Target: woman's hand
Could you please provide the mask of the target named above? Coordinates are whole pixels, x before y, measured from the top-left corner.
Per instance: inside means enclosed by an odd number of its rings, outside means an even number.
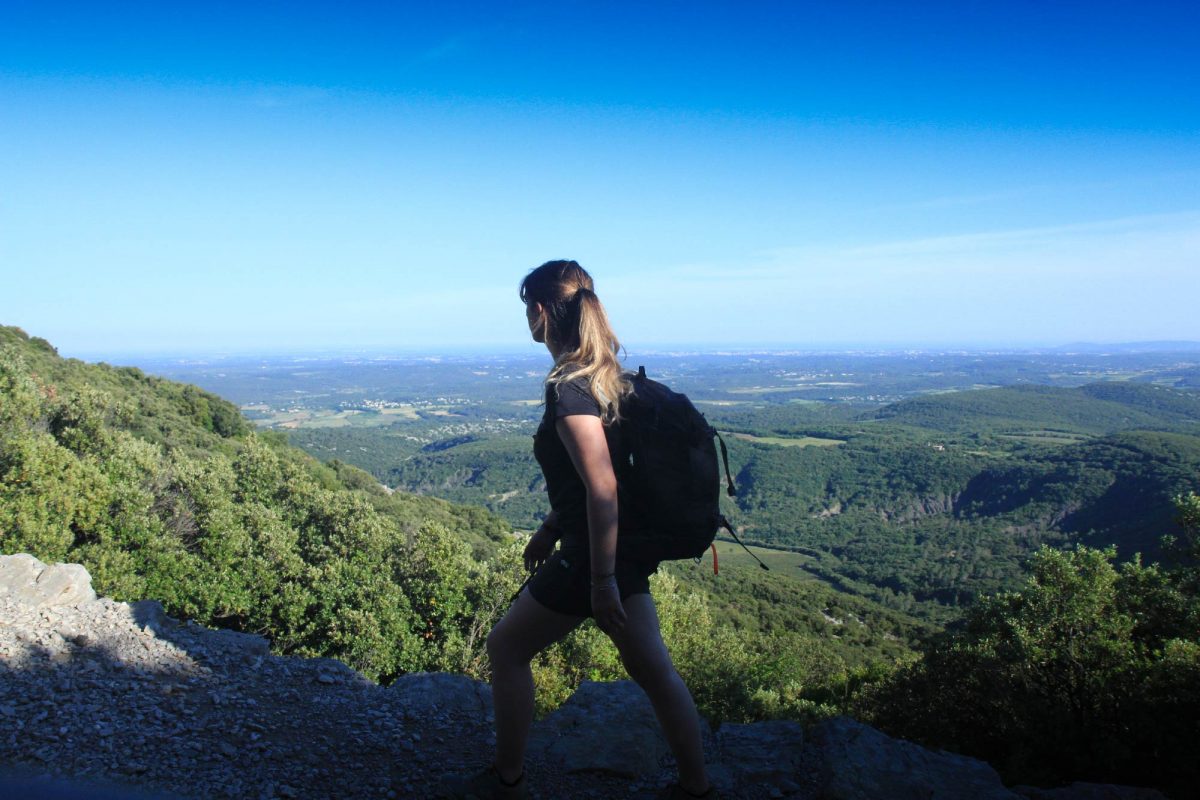
[[[541,566],[550,556],[559,537],[557,529],[550,526],[544,521],[537,531],[532,535],[523,552],[523,559],[526,570],[531,571]]]
[[[609,576],[601,581],[593,581],[591,588],[591,603],[593,615],[598,626],[605,633],[611,635],[624,629],[627,617],[621,601],[615,577]]]

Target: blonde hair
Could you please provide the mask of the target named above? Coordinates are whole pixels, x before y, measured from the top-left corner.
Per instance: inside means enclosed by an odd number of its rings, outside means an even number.
[[[547,376],[545,384],[556,388],[559,384],[580,378],[587,378],[592,396],[600,406],[603,421],[609,423],[620,420],[620,404],[632,387],[618,359],[621,346],[610,326],[603,306],[595,293],[591,276],[575,261],[560,260],[545,263],[531,271],[520,283],[520,297],[527,304],[537,302],[544,308],[545,340],[559,354],[556,363]]]

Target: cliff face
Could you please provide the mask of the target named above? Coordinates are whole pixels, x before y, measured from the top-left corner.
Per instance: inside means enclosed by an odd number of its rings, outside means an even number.
[[[0,556],[0,757],[0,795],[18,791],[28,797],[379,798],[434,796],[444,776],[471,771],[486,763],[492,747],[490,689],[463,676],[423,673],[406,675],[388,688],[377,686],[335,660],[273,657],[262,637],[209,629],[168,618],[156,602],[120,603],[94,596],[87,572],[77,565],[45,565],[28,555]],[[838,718],[804,731],[797,723],[779,721],[706,730],[706,748],[714,779],[726,797],[878,798],[1015,798],[985,763],[895,740],[850,719]],[[535,796],[546,798],[650,797],[672,777],[671,759],[645,696],[633,683],[585,684],[566,705],[535,725],[528,768]]]

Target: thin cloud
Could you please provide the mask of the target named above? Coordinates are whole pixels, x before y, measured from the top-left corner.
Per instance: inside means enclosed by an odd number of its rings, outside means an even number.
[[[1096,241],[1102,238],[1140,236],[1153,238],[1157,241],[1177,241],[1183,247],[1195,245],[1194,237],[1200,234],[1200,209],[1167,214],[1135,216],[1062,225],[1000,230],[874,243],[865,245],[834,248],[818,248],[802,247],[773,249],[766,254],[771,258],[779,260],[820,255],[829,258],[861,259],[883,257],[905,257],[952,254],[981,254],[1049,243],[1059,247],[1067,240],[1078,243],[1088,240]]]
[[[417,58],[417,62],[433,62],[462,57],[470,54],[475,46],[482,38],[482,33],[476,30],[472,30],[448,37],[420,53]]]

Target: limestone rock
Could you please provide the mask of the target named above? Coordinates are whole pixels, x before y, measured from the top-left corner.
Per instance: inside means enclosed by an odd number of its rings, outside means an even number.
[[[472,714],[484,719],[492,713],[492,696],[490,686],[462,675],[420,672],[403,675],[391,685],[390,690],[399,696],[412,713],[449,712]]]
[[[846,717],[838,717],[818,724],[809,730],[810,752],[816,761],[819,774],[819,797],[828,800],[959,800],[1019,800],[1019,796],[1004,787],[994,769],[984,762],[956,754],[930,750],[910,742],[892,739],[875,729]]]
[[[749,724],[726,724],[719,727],[718,736],[722,765],[745,781],[754,782],[771,782],[790,778],[800,771],[803,754],[804,737],[803,726],[798,722],[778,720]]]
[[[269,654],[269,641],[263,636],[228,630],[214,630],[209,633],[208,639],[212,646],[219,648],[229,653],[239,653],[246,656],[265,656]]]
[[[1166,796],[1154,789],[1107,784],[1076,782],[1067,786],[1048,789],[1030,786],[1014,786],[1013,791],[1031,800],[1167,800]]]
[[[97,596],[91,586],[90,576],[85,568],[78,564],[57,564],[48,566],[29,554],[0,555],[0,593],[6,593],[19,603],[36,607],[69,606],[95,601]]]
[[[51,568],[27,554],[0,559],[0,797],[112,797],[181,798],[329,798],[363,800],[424,796],[446,774],[470,774],[489,761],[493,745],[491,688],[461,675],[419,673],[403,676],[387,689],[372,683],[339,660],[271,656],[265,639],[170,619],[156,601],[125,603],[92,598],[87,572],[77,566]],[[1004,789],[990,767],[973,759],[928,750],[842,717],[803,731],[797,723],[780,721],[727,726],[703,737],[712,780],[730,800],[868,798],[1086,800],[1164,800],[1157,791],[1086,783],[1058,789],[1020,788],[1019,796]],[[585,683],[564,706],[534,726],[527,765],[538,796],[557,800],[644,799],[673,778],[674,767],[648,699],[634,683]]]
[[[632,680],[604,683],[585,681],[565,704],[541,721],[535,729],[530,748],[543,751],[548,759],[561,763],[567,772],[597,771],[630,778],[657,772],[661,759],[669,750],[649,701],[644,692]]]

